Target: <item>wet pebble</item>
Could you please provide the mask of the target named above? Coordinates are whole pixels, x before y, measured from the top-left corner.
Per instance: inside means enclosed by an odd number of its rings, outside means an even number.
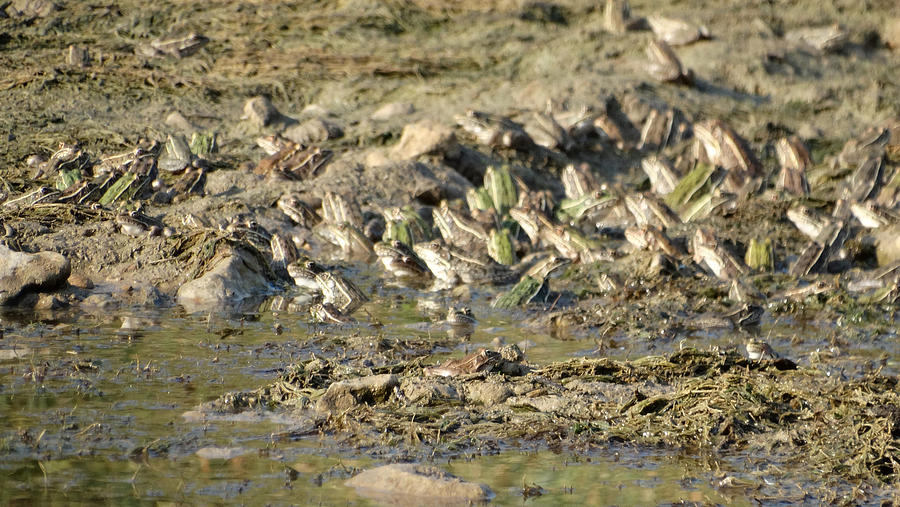
[[[92,280],[88,277],[82,273],[75,272],[71,274],[68,279],[68,282],[71,286],[83,289],[89,290],[94,288],[94,284]]]
[[[236,448],[218,447],[204,447],[197,450],[195,454],[199,457],[206,460],[212,460],[216,459],[223,460],[228,460],[248,453],[250,449],[235,447]]]

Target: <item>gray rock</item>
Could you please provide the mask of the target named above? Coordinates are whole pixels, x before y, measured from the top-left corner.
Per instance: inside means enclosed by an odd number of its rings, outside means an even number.
[[[282,132],[282,136],[297,143],[307,146],[323,142],[330,139],[341,138],[344,134],[343,130],[339,125],[321,118],[314,118],[289,128]]]
[[[481,404],[486,407],[490,407],[504,402],[514,394],[510,388],[505,384],[494,381],[485,381],[483,382],[472,382],[466,386],[466,397],[468,401]]]
[[[517,397],[508,399],[508,405],[519,408],[530,408],[545,413],[560,413],[564,412],[572,405],[572,401],[563,396],[555,395],[548,395],[532,397]]]
[[[388,374],[383,374],[332,383],[327,390],[317,402],[316,409],[320,412],[340,412],[363,403],[373,404],[386,401],[391,395],[394,387],[399,386],[399,379],[396,375]]]
[[[32,355],[33,351],[31,348],[19,346],[8,349],[0,349],[0,361],[8,361],[15,360],[24,359]]]
[[[197,450],[195,454],[202,459],[207,460],[228,460],[249,453],[251,449],[238,447],[204,447]]]
[[[29,293],[55,288],[65,283],[70,273],[70,263],[68,259],[59,253],[44,251],[33,254],[12,251],[6,245],[0,245],[0,305],[12,304],[17,298]]]
[[[886,266],[895,262],[900,261],[900,226],[895,225],[885,228],[880,228],[873,234],[875,239],[876,255],[879,266]]]
[[[272,288],[267,269],[256,255],[244,248],[236,247],[222,257],[203,275],[182,285],[177,292],[177,301],[189,312],[220,309],[238,304],[248,298],[268,293]]]
[[[82,273],[71,273],[68,279],[70,286],[83,289],[89,290],[94,288],[94,283],[89,277]]]
[[[882,34],[882,38],[885,42],[887,46],[896,51],[900,48],[900,16],[894,16],[896,17],[891,17],[885,20]]]
[[[166,125],[181,131],[184,135],[189,135],[198,130],[198,127],[191,122],[178,111],[173,111],[166,117],[165,121]]]
[[[297,123],[297,120],[287,116],[278,111],[274,105],[268,97],[258,96],[247,100],[244,106],[242,120],[246,120],[251,124],[258,128],[275,125],[285,126]]]
[[[43,294],[39,296],[33,308],[36,310],[57,310],[65,308],[69,306],[69,302],[65,299],[59,297],[55,294]]]
[[[359,495],[392,505],[457,505],[485,502],[493,498],[493,493],[487,485],[468,482],[462,480],[435,467],[418,464],[393,464],[367,470],[346,481],[345,484],[356,489]]]
[[[415,378],[404,379],[401,389],[408,403],[420,405],[427,405],[452,402],[461,400],[461,396],[455,387],[444,382],[435,380]]]
[[[396,160],[403,160],[414,159],[423,155],[439,155],[449,159],[457,158],[459,154],[459,145],[452,128],[427,120],[423,120],[416,123],[405,125],[400,140],[392,151],[392,157]]]

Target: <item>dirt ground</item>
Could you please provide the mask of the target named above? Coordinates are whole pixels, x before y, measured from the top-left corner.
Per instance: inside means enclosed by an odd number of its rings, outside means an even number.
[[[0,129],[7,135],[0,147],[4,192],[11,196],[36,187],[26,162],[30,155],[50,156],[60,142],[78,142],[94,159],[131,149],[142,139],[162,141],[179,128],[165,121],[173,111],[180,113],[196,128],[217,131],[221,150],[214,167],[228,170],[254,164],[263,156],[254,139],[284,125],[260,127],[242,119],[244,101],[264,94],[289,118],[326,117],[345,129],[344,137],[326,143],[345,164],[365,159],[370,150],[395,144],[404,125],[424,118],[452,127],[453,116],[471,108],[507,114],[543,109],[549,100],[571,110],[600,107],[606,98],[632,94],[679,108],[692,119],[723,118],[748,139],[768,168],[774,168],[773,140],[794,132],[808,143],[818,164],[838,151],[843,142],[870,127],[894,124],[900,112],[900,91],[891,74],[899,59],[884,37],[891,37],[891,2],[836,2],[814,9],[796,2],[683,2],[676,5],[632,2],[633,17],[663,14],[706,26],[712,38],[677,49],[683,64],[697,75],[695,87],[660,84],[647,77],[644,51],[652,33],[643,29],[615,35],[604,30],[603,2],[454,2],[452,6],[426,1],[354,2],[179,2],[92,4],[19,0],[8,5],[0,22]],[[25,230],[23,237],[45,236],[25,249],[50,248],[72,254],[75,271],[116,279],[127,273],[114,267],[143,250],[130,243],[125,250],[94,243],[105,234],[101,226]],[[184,58],[140,56],[141,49],[154,39],[192,31],[205,35],[211,42],[197,53]],[[786,37],[794,30],[827,25],[836,21],[848,30],[849,40],[838,52],[820,52]],[[608,155],[583,154],[597,172],[613,180],[633,181],[640,173],[636,161]],[[373,122],[371,114],[387,103],[412,104],[412,111]],[[230,197],[258,210],[278,193],[261,191]],[[181,267],[156,266],[147,279],[175,280]],[[240,211],[219,201],[200,207],[213,214],[232,215]],[[87,63],[66,63],[70,46],[87,50]],[[333,176],[291,187],[312,192],[334,180]],[[189,206],[166,213],[173,222],[193,209]]]
[[[596,106],[603,96],[633,90],[663,99],[698,119],[712,117],[728,120],[757,147],[785,132],[794,132],[823,148],[897,117],[899,93],[893,74],[898,57],[883,40],[894,2],[834,2],[812,9],[804,2],[681,2],[676,5],[632,1],[633,16],[662,15],[682,18],[707,27],[713,38],[677,50],[684,66],[693,69],[699,84],[692,89],[655,83],[644,72],[644,51],[651,32],[633,30],[617,36],[603,30],[603,2],[454,2],[452,7],[428,1],[350,2],[168,2],[89,5],[78,2],[40,2],[20,0],[7,7],[7,12],[40,4],[57,7],[2,18],[0,46],[3,67],[0,127],[8,134],[2,161],[8,170],[21,168],[30,153],[51,153],[59,141],[78,140],[96,154],[129,148],[140,136],[158,139],[173,129],[163,122],[170,112],[179,111],[192,122],[221,132],[223,152],[237,162],[259,158],[251,127],[239,121],[246,98],[267,94],[284,114],[295,117],[323,110],[348,130],[342,144],[351,147],[390,143],[404,124],[424,117],[450,123],[453,115],[472,107],[499,113],[544,106],[548,98],[571,105]],[[198,54],[185,58],[136,56],[135,48],[158,37],[194,30],[211,40]],[[796,29],[827,25],[837,21],[849,30],[849,43],[838,53],[822,53],[785,41],[784,34]],[[375,126],[367,119],[374,110],[391,101],[413,102],[417,111]],[[91,61],[85,68],[65,64],[69,45],[86,47]]]

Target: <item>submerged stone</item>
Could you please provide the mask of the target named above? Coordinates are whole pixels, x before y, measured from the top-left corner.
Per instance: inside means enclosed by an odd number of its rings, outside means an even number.
[[[346,481],[346,485],[355,488],[360,495],[377,500],[388,502],[392,505],[454,505],[488,501],[494,494],[487,485],[468,482],[462,480],[438,468],[419,464],[393,464],[367,470]]]
[[[199,457],[205,460],[228,460],[251,452],[250,449],[237,447],[204,447],[197,450],[195,454]]]

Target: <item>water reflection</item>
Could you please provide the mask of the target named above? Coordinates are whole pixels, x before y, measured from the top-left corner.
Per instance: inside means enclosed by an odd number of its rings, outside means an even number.
[[[460,329],[445,325],[449,298],[439,295],[422,301],[403,296],[403,288],[382,288],[382,298],[364,307],[366,319],[380,325],[324,326],[311,323],[308,315],[271,302],[242,314],[187,314],[179,308],[154,311],[40,315],[11,312],[3,313],[4,335],[0,347],[0,503],[66,502],[139,503],[158,501],[201,503],[232,501],[259,503],[366,503],[342,483],[357,470],[406,456],[393,455],[391,450],[360,450],[335,443],[341,436],[319,435],[313,423],[298,429],[273,416],[224,419],[184,418],[185,413],[228,392],[251,389],[270,381],[289,364],[319,354],[343,354],[401,340],[418,344],[402,354],[422,354],[424,364],[437,364],[483,346],[494,348],[501,343],[518,343],[530,363],[537,364],[583,355],[631,358],[677,350],[683,340],[698,347],[738,347],[746,338],[744,333],[687,332],[675,338],[653,337],[638,342],[593,328],[560,335],[528,324],[529,313],[492,310],[487,297],[475,292],[468,303],[478,322]],[[527,504],[652,504],[679,500],[741,503],[748,487],[765,487],[765,481],[746,471],[746,462],[717,461],[713,467],[700,456],[626,448],[562,452],[525,452],[495,443],[487,447],[497,454],[438,460],[437,465],[468,480],[486,483],[496,492],[496,505],[522,504],[522,486],[540,486],[542,495],[528,497]],[[762,322],[759,332],[775,349],[802,364],[843,358],[856,369],[835,365],[849,375],[885,358],[884,369],[896,372],[895,332],[891,326],[857,325],[851,334],[838,333],[835,324],[800,319]],[[718,487],[729,469],[741,480]],[[848,341],[863,334],[871,339]],[[541,445],[511,442],[506,445]],[[383,462],[365,456],[382,456]]]

